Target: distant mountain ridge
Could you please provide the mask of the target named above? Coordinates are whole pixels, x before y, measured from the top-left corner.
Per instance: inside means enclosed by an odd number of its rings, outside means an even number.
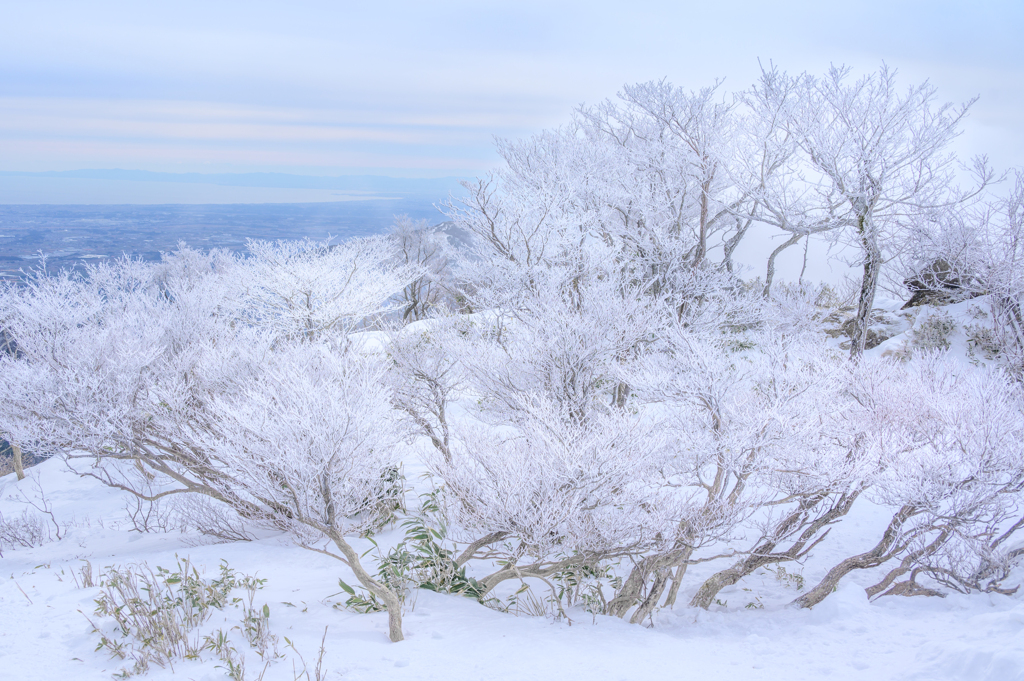
[[[460,177],[422,178],[401,178],[373,175],[313,176],[278,173],[179,173],[116,169],[84,169],[86,170],[29,172],[25,171],[0,171],[0,177],[23,177],[54,178],[209,184],[223,186],[304,189],[321,189],[378,194],[383,193],[444,196],[451,192],[460,192]]]

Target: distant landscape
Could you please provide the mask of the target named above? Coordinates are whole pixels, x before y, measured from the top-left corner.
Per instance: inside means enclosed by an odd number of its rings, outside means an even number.
[[[0,171],[0,204],[53,204],[256,203],[330,202],[355,199],[424,196],[443,198],[453,191],[459,191],[459,179],[455,177],[394,177],[379,175],[314,176],[283,173],[252,172],[248,173],[179,173],[116,169],[83,169],[85,170],[32,172],[18,171]],[[304,195],[307,199],[283,201],[274,197]],[[159,200],[160,196],[183,197],[173,200]],[[252,192],[233,191],[229,188],[257,190]],[[231,199],[239,196],[249,196],[247,200]]]
[[[0,279],[19,278],[44,262],[50,272],[64,268],[81,269],[87,264],[127,254],[147,260],[158,260],[161,253],[172,251],[182,242],[200,249],[221,248],[242,252],[248,239],[343,239],[386,232],[399,214],[436,224],[445,219],[437,206],[461,189],[457,178],[398,178],[372,175],[310,176],[279,173],[175,173],[112,169],[51,172],[0,172]]]
[[[180,241],[201,249],[218,248],[244,251],[246,239],[346,238],[381,233],[387,230],[396,215],[407,214],[412,218],[440,222],[444,217],[426,199],[394,199],[302,204],[171,205],[71,205],[0,205],[0,275],[4,278],[19,277],[45,260],[47,269],[80,268],[86,263],[127,254],[150,260],[159,259],[161,253],[174,250]]]

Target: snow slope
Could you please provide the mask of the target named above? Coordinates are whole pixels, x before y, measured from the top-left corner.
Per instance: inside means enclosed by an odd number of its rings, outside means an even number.
[[[1024,680],[1024,594],[866,599],[863,588],[877,581],[877,572],[852,572],[832,595],[811,611],[786,607],[799,594],[800,578],[810,587],[837,561],[873,546],[892,514],[866,503],[858,505],[802,565],[788,568],[791,578],[763,570],[722,592],[710,612],[685,606],[702,580],[725,565],[722,561],[691,566],[676,608],[657,612],[648,628],[572,609],[570,622],[544,617],[518,617],[483,607],[470,599],[418,590],[407,606],[404,643],[389,643],[385,613],[364,615],[333,607],[347,595],[339,592],[338,578],[355,584],[354,575],[341,563],[294,545],[287,535],[262,532],[256,541],[212,544],[198,534],[177,531],[145,534],[132,530],[122,493],[72,473],[56,458],[28,470],[28,480],[0,477],[0,512],[7,521],[26,513],[47,520],[27,502],[48,503],[63,537],[30,549],[6,550],[0,561],[0,679],[108,679],[125,665],[97,648],[99,639],[87,617],[109,632],[110,620],[93,614],[99,587],[80,588],[80,570],[89,560],[96,576],[107,567],[143,563],[172,568],[182,556],[213,577],[224,560],[235,570],[267,580],[256,601],[270,606],[270,625],[282,657],[266,667],[234,630],[233,644],[247,655],[247,679],[294,680],[303,666],[299,653],[312,671],[325,629],[324,678],[360,680],[397,679],[492,680],[549,679],[572,680],[691,679],[890,679],[998,681]],[[227,679],[222,663],[208,653],[203,661],[178,661],[172,669],[152,668],[145,679]],[[974,364],[986,359],[971,351],[963,328],[979,318],[980,300],[943,308],[959,324],[949,340],[950,353]],[[905,355],[914,329],[937,310],[922,307],[902,314],[895,300],[886,309],[901,320],[901,332],[869,353]],[[231,606],[215,613],[199,633],[238,626],[241,612]],[[405,473],[414,485],[423,469],[410,446]],[[393,529],[376,538],[383,546],[400,540],[399,532]],[[355,539],[357,549],[371,550],[370,541]]]
[[[196,545],[200,537],[179,533],[142,534],[129,529],[121,493],[68,472],[60,460],[50,460],[30,470],[29,478],[18,483],[11,474],[0,480],[0,511],[8,519],[23,512],[25,498],[39,498],[38,481],[59,522],[69,525],[63,539],[34,548],[6,552],[0,562],[0,679],[107,679],[124,664],[95,649],[98,641],[85,614],[104,627],[104,620],[92,615],[99,588],[79,588],[72,573],[89,560],[95,568],[136,563],[174,567],[177,554],[215,574],[222,560],[236,570],[268,580],[256,599],[269,605],[271,629],[280,638],[281,659],[268,667],[263,679],[294,679],[293,663],[303,667],[282,638],[287,637],[312,668],[326,626],[324,665],[330,679],[443,679],[447,681],[514,679],[615,680],[642,679],[966,679],[985,681],[1024,679],[1024,597],[984,595],[866,600],[862,586],[872,583],[871,576],[852,574],[835,593],[810,612],[784,607],[798,591],[766,571],[721,592],[722,605],[706,613],[682,605],[656,614],[653,629],[573,610],[571,624],[542,617],[517,617],[485,608],[469,599],[419,590],[405,620],[406,642],[390,644],[385,614],[360,615],[335,608],[339,576],[352,583],[355,579],[340,563],[295,546],[283,535],[266,535],[254,542]],[[802,572],[810,582],[841,557],[872,544],[886,518],[867,505],[818,548]],[[146,678],[211,680],[227,678],[211,655],[206,661],[182,661],[171,670],[153,667]],[[230,607],[215,614],[203,631],[238,625],[239,611]],[[264,664],[249,650],[247,678],[258,679]],[[713,567],[695,565],[691,592]]]

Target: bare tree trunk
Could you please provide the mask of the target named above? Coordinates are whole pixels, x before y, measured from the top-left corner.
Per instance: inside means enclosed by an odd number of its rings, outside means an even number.
[[[635,565],[620,590],[606,606],[606,614],[617,617],[624,617],[630,608],[634,605],[641,595],[643,586],[649,573],[648,564],[652,557],[648,557],[641,560],[639,564]]]
[[[747,573],[747,563],[760,561],[753,561],[749,560],[741,561],[732,567],[722,570],[708,578],[701,586],[690,602],[690,607],[700,607],[704,609],[708,609],[719,591],[738,582]]]
[[[851,358],[856,359],[862,355],[866,345],[870,314],[872,309],[877,287],[882,258],[873,226],[869,216],[865,214],[859,218],[858,230],[861,238],[861,244],[864,251],[864,271],[860,293],[858,299],[858,308],[855,319],[853,335],[851,339]]]
[[[657,602],[664,590],[672,568],[687,560],[692,553],[692,547],[678,546],[664,553],[647,556],[635,565],[615,597],[607,605],[606,614],[622,618],[640,599],[647,580],[651,574],[655,574],[655,584],[657,588],[652,587],[647,599],[641,605],[641,611],[646,607],[648,614],[657,606]],[[648,604],[650,597],[656,593],[655,600]],[[633,622],[638,622],[635,612]]]
[[[867,552],[847,558],[831,569],[820,583],[812,589],[791,603],[802,608],[811,608],[826,598],[837,586],[839,582],[845,575],[854,570],[871,568],[880,565],[894,556],[905,544],[897,546],[903,524],[919,511],[917,507],[905,504],[894,516],[878,544]]]
[[[805,238],[805,246],[801,269],[797,284],[798,284],[799,288],[803,286],[803,279],[806,272],[806,268],[808,260],[809,243],[810,233]]]
[[[398,642],[404,640],[402,629],[402,606],[398,596],[382,584],[371,577],[361,565],[358,554],[338,531],[330,531],[330,537],[336,546],[341,551],[360,584],[383,602],[389,618],[389,637],[392,642]]]
[[[456,558],[455,563],[457,567],[461,567],[467,563],[474,555],[478,550],[488,545],[505,538],[509,533],[501,531],[495,531],[469,544],[465,550]]]
[[[621,409],[625,408],[627,400],[631,393],[631,389],[628,383],[623,382],[619,382],[614,389],[613,398],[613,405],[617,408]]]
[[[891,588],[880,596],[902,595],[907,597],[912,596],[936,596],[944,599],[946,594],[934,589],[927,588],[916,583],[916,577],[920,569],[919,567],[911,572],[911,578],[895,584]]]
[[[13,466],[18,480],[23,480],[25,477],[23,465],[23,460],[22,451],[20,447],[12,442],[10,443],[12,454]]]
[[[594,567],[602,560],[612,554],[581,554],[561,561],[546,563],[542,562],[525,565],[518,565],[513,562],[503,563],[503,567],[497,571],[478,580],[481,589],[478,595],[479,600],[483,601],[485,596],[502,582],[511,579],[517,579],[522,580],[530,578],[545,580],[553,575],[570,568]]]
[[[636,610],[632,616],[630,622],[634,624],[642,623],[655,609],[660,601],[671,575],[671,567],[663,567],[656,571],[654,581],[650,589],[647,597]]]
[[[697,249],[694,258],[694,265],[700,265],[706,257],[707,251],[707,234],[708,224],[709,204],[710,179],[702,183],[702,190],[700,204],[700,211],[698,241]]]
[[[878,583],[865,589],[868,598],[872,599],[880,594],[887,595],[882,593],[899,577],[913,569],[917,561],[932,554],[946,542],[952,533],[948,530],[943,530],[932,543],[916,551],[912,552],[903,559],[898,567],[892,570]],[[895,592],[904,594],[907,587],[903,587]],[[908,582],[914,583],[913,575]]]
[[[774,250],[769,257],[767,265],[765,285],[763,291],[763,296],[766,298],[770,296],[770,290],[773,282],[775,271],[775,261],[778,255],[791,246],[796,244],[804,235],[798,234],[793,234],[789,239]]]
[[[726,241],[723,247],[723,262],[728,272],[732,273],[733,269],[732,255],[753,222],[753,219],[749,219],[744,223],[737,222],[737,230],[734,236]]]
[[[811,521],[810,512],[829,497],[825,494],[809,496],[802,500],[797,508],[777,524],[773,536],[761,539],[747,557],[728,568],[715,574],[702,585],[691,601],[690,606],[708,609],[721,589],[734,584],[765,565],[799,560],[825,539],[830,529],[818,536],[820,531],[846,515],[860,494],[860,489],[837,498],[826,511]],[[801,529],[805,528],[795,542],[785,552],[773,553],[780,542]]]
[[[616,595],[608,604],[606,608],[606,614],[621,618],[626,615],[630,608],[634,606],[640,598],[649,575],[672,561],[666,560],[666,554],[644,557],[639,563],[635,564],[629,575]]]
[[[686,551],[675,571],[672,577],[672,583],[664,605],[670,608],[674,606],[679,592],[683,577],[685,576],[688,566],[688,561],[693,552],[691,548]]]

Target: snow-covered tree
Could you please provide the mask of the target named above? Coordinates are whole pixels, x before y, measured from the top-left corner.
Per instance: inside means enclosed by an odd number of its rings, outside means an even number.
[[[794,602],[803,607],[812,607],[830,594],[841,578],[853,570],[875,568],[897,558],[902,563],[867,591],[869,595],[926,591],[914,582],[919,568],[936,575],[970,584],[971,574],[958,574],[947,560],[968,550],[980,551],[979,559],[991,560],[1021,523],[1018,517],[1024,483],[1024,416],[1021,389],[999,371],[972,368],[933,356],[902,366],[877,367],[878,372],[861,373],[861,384],[855,387],[858,407],[869,426],[860,441],[874,467],[864,475],[868,497],[892,512],[893,516],[875,547],[840,562],[814,587]],[[909,582],[894,584],[896,578],[912,571]]]
[[[401,612],[397,595],[368,575],[344,535],[375,527],[386,517],[400,431],[379,359],[356,352],[346,335],[368,315],[383,310],[407,281],[407,270],[392,264],[390,248],[378,240],[356,241],[329,248],[308,243],[255,244],[249,260],[182,252],[155,266],[127,259],[91,268],[86,277],[37,275],[26,287],[4,289],[4,326],[18,343],[19,355],[0,357],[0,420],[18,442],[67,451],[81,472],[151,501],[183,493],[200,494],[230,505],[247,519],[294,530],[302,544],[325,552],[318,539],[330,542],[360,580],[389,610],[392,640],[401,640]]]
[[[436,456],[428,459],[432,472],[443,485],[441,499],[453,538],[461,538],[471,548],[462,561],[485,558],[499,561],[501,567],[480,579],[482,596],[507,579],[546,578],[572,567],[594,567],[607,559],[641,552],[655,540],[658,533],[677,522],[677,510],[662,493],[657,475],[663,454],[663,435],[641,417],[618,411],[583,425],[566,418],[560,405],[524,394],[513,428],[486,424],[463,426],[452,444],[450,462]]]
[[[423,272],[403,288],[401,300],[403,321],[410,322],[426,318],[431,315],[455,309],[458,293],[453,270],[454,253],[447,236],[438,225],[432,226],[425,221],[416,222],[405,216],[398,216],[391,230],[390,235],[397,251],[397,260],[406,265],[420,268]]]
[[[601,180],[598,199],[612,208],[608,229],[631,253],[637,265],[647,264],[656,271],[684,265],[697,266],[705,263],[715,235],[735,225],[729,206],[742,200],[732,190],[731,167],[735,149],[735,118],[732,104],[721,99],[720,83],[692,93],[663,81],[624,86],[617,103],[611,101],[578,110],[584,132],[591,141],[609,146],[610,159],[616,162]]]
[[[639,397],[663,406],[672,455],[664,471],[674,490],[694,508],[662,546],[637,561],[622,590],[610,604],[610,613],[641,622],[662,604],[673,605],[689,565],[724,554],[741,556],[733,566],[714,575],[699,588],[690,605],[708,608],[721,588],[735,583],[761,566],[799,559],[827,534],[828,527],[847,513],[859,494],[847,426],[842,419],[844,374],[841,362],[824,348],[801,337],[788,338],[772,327],[755,333],[694,331],[680,323],[663,336],[663,351],[647,358],[634,379]],[[739,526],[756,528],[756,539],[749,548],[740,548],[730,539]],[[711,547],[711,557],[700,550]]]
[[[758,144],[740,144],[734,105],[724,101],[718,85],[694,93],[661,81],[624,87],[618,101],[580,108],[569,125],[524,140],[499,142],[498,150],[506,164],[491,176],[468,185],[469,197],[448,206],[452,222],[474,236],[473,256],[463,265],[470,280],[477,286],[478,308],[514,307],[514,303],[487,295],[529,289],[539,270],[577,268],[579,252],[608,271],[617,269],[678,308],[693,291],[694,274],[719,265],[731,270],[732,255],[749,226],[756,207],[747,169],[737,159],[764,155]],[[775,170],[759,168],[762,178]],[[710,253],[721,248],[721,256]]]
[[[935,106],[936,89],[926,82],[908,89],[904,95],[898,92],[895,72],[884,65],[879,71],[851,82],[849,68],[832,67],[823,78],[805,74],[793,78],[769,69],[749,95],[762,109],[783,112],[785,130],[799,149],[790,171],[799,173],[799,182],[778,185],[785,191],[765,192],[761,198],[773,223],[793,233],[794,237],[835,229],[837,237],[858,250],[863,271],[851,353],[855,357],[864,352],[870,315],[882,266],[903,248],[912,227],[965,200],[967,195],[957,189],[955,181],[956,159],[948,150],[971,103],[955,109],[951,104]],[[990,172],[979,159],[973,168],[982,187],[992,178]]]
[[[630,553],[651,542],[674,509],[660,494],[661,437],[648,415],[627,408],[628,395],[619,387],[620,366],[642,351],[664,310],[656,299],[592,275],[572,281],[534,279],[532,296],[522,296],[515,312],[459,317],[420,333],[402,333],[390,350],[406,387],[395,391],[399,402],[433,446],[425,458],[440,488],[439,500],[452,536],[469,545],[458,560],[502,558],[504,567],[480,580],[485,594],[507,578],[548,577],[571,566],[593,566],[608,557]],[[456,418],[451,404],[459,394],[474,396],[475,404]]]
[[[1019,376],[1024,367],[1024,316],[1020,307],[1024,296],[1024,172],[1015,168],[1009,175],[1009,184],[1003,188],[998,185],[981,201],[965,209],[949,211],[915,231],[912,246],[903,267],[904,284],[925,296],[942,301],[952,301],[985,295],[991,315],[992,346],[997,346],[1003,365]]]
[[[309,240],[272,242],[248,241],[250,257],[239,260],[232,277],[230,295],[239,305],[237,313],[245,323],[261,328],[274,329],[283,336],[304,335],[309,338],[349,332],[371,317],[386,313],[395,307],[392,297],[420,275],[417,263],[393,263],[393,245],[381,236],[347,241],[337,245]]]
[[[362,356],[331,343],[270,344],[249,342],[219,346],[206,361],[215,363],[225,360],[237,366],[235,355],[247,354],[245,364],[251,371],[232,375],[223,389],[206,396],[202,409],[193,413],[184,405],[171,404],[157,420],[166,420],[186,446],[200,452],[217,475],[210,484],[225,499],[252,520],[291,530],[303,546],[339,559],[352,569],[360,583],[379,599],[389,613],[391,641],[402,640],[400,595],[371,576],[360,562],[360,554],[345,537],[373,532],[391,516],[403,490],[392,489],[399,459],[396,445],[404,432],[392,407],[383,361]]]

